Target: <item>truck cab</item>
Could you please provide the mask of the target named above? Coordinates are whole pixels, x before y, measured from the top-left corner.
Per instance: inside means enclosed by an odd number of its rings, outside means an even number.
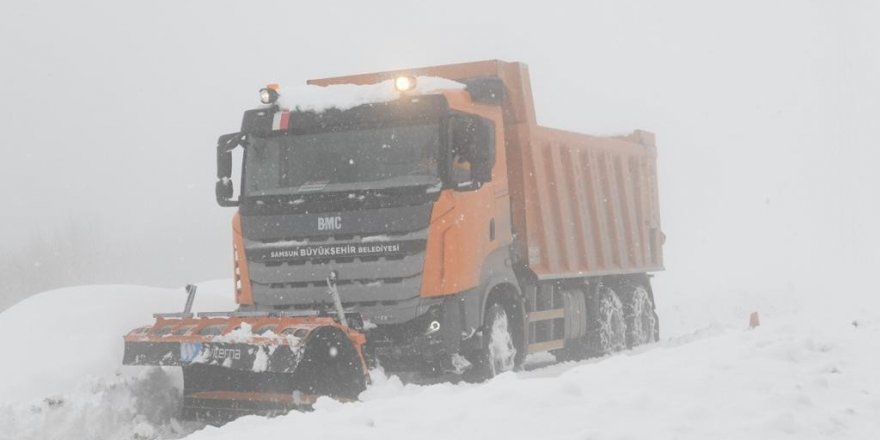
[[[245,112],[241,131],[219,138],[217,195],[220,205],[239,207],[233,223],[236,299],[242,311],[325,309],[331,306],[326,280],[333,272],[344,309],[362,316],[368,333],[369,349],[387,368],[409,368],[415,363],[443,364],[460,351],[460,343],[479,329],[481,314],[466,313],[481,308],[481,286],[500,274],[513,279],[510,257],[511,234],[510,219],[500,82],[484,79],[467,84],[449,81],[450,88],[419,89],[419,80],[432,81],[429,77],[403,74],[363,87],[396,89],[396,98],[344,108],[332,107],[318,111],[297,109],[294,95],[290,109],[273,102]],[[234,148],[244,149],[238,199],[232,200],[231,153]]]

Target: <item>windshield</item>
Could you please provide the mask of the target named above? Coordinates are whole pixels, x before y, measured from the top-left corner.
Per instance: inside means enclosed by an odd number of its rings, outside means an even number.
[[[245,177],[244,194],[249,196],[278,195],[329,190],[381,189],[389,187],[439,183],[437,159],[440,151],[440,126],[437,122],[389,127],[363,128],[265,138],[252,138],[245,156]]]

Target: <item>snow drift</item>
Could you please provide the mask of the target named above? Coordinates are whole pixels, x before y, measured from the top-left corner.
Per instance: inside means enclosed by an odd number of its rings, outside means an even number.
[[[182,311],[186,297],[183,289],[165,289],[130,286],[83,286],[50,291],[27,299],[0,314],[0,333],[6,353],[14,354],[14,362],[0,362],[0,402],[27,400],[70,391],[84,376],[109,377],[120,371],[123,348],[122,336],[137,326],[154,322],[153,313]],[[233,306],[230,280],[201,284],[193,310],[232,310]]]
[[[135,327],[153,322],[152,312],[181,310],[185,301],[184,289],[165,289],[130,286],[84,286],[49,291],[27,299],[0,314],[0,340],[7,353],[0,365],[0,439],[143,439],[180,437],[202,425],[175,421],[180,403],[180,373],[175,369],[122,367],[123,335]],[[199,310],[229,310],[233,307],[230,280],[201,284],[194,306]]]
[[[81,380],[71,392],[46,398],[28,403],[6,404],[0,403],[0,439],[134,439],[177,438],[202,427],[201,424],[190,422],[184,423],[176,420],[180,407],[181,399],[175,376],[157,368],[149,368],[132,377],[120,375],[105,378],[87,377]]]

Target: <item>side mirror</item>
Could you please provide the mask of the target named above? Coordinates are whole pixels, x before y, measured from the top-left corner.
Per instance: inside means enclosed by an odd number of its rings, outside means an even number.
[[[215,189],[215,193],[218,204],[223,207],[238,206],[238,200],[232,200],[232,198],[234,191],[233,185],[231,179],[225,178],[227,179],[221,179],[216,182]]]
[[[243,143],[246,136],[242,133],[234,133],[221,136],[218,140],[217,153],[217,181],[215,187],[215,193],[218,204],[223,207],[238,206],[239,200],[233,200],[234,189],[231,178],[232,174],[232,151]]]
[[[231,177],[232,171],[232,155],[231,151],[221,151],[220,152],[218,148],[217,157],[217,179],[227,178]]]

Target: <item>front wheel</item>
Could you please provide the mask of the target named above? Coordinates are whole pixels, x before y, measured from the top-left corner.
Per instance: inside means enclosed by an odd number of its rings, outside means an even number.
[[[480,381],[485,380],[507,371],[511,371],[515,368],[517,351],[510,331],[511,323],[507,312],[502,305],[496,303],[487,309],[484,320],[483,341],[483,349],[469,360],[474,364],[464,378],[470,381]]]
[[[492,374],[494,376],[504,372],[513,370],[515,364],[516,350],[510,330],[510,322],[507,313],[503,307],[498,304],[494,304],[487,312],[487,317],[491,317],[491,324],[488,328],[489,332],[488,345],[488,358]]]

